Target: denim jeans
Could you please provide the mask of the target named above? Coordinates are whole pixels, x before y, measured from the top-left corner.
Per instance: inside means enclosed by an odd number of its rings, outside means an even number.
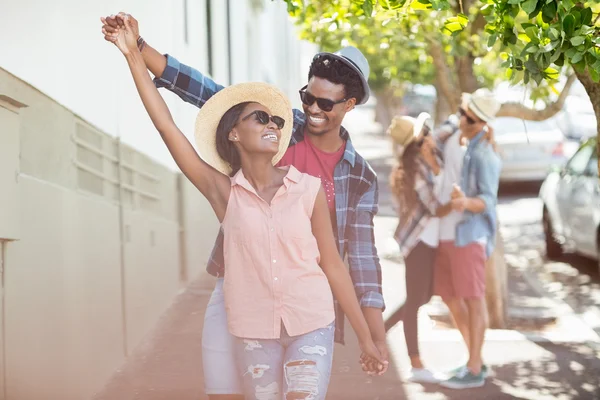
[[[304,398],[316,400],[325,400],[331,373],[334,345],[334,322],[325,327],[299,336],[290,337],[283,326],[280,339],[258,339],[236,338],[235,347],[236,356],[239,372],[242,377],[245,400],[260,399],[285,399],[288,393],[297,396],[291,398]]]

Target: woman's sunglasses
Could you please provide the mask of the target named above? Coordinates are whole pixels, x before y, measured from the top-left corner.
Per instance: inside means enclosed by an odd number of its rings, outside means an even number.
[[[465,117],[468,124],[474,124],[481,121],[478,121],[467,115],[465,110],[462,107],[458,109],[458,112],[461,117]]]
[[[343,99],[338,101],[334,101],[327,99],[322,98],[318,98],[306,91],[307,87],[308,86],[304,86],[299,92],[301,100],[305,105],[310,106],[316,101],[318,106],[322,111],[327,112],[331,111],[333,109],[334,105],[346,102],[349,99]]]
[[[285,124],[285,120],[281,117],[277,116],[270,116],[267,112],[260,110],[255,110],[243,118],[242,117],[242,122],[254,115],[256,116],[256,121],[264,125],[266,125],[271,121],[276,125],[278,129],[282,130]]]
[[[430,135],[430,129],[429,127],[425,125],[422,130],[420,137],[417,143],[418,146],[421,146],[424,142],[426,137]]]

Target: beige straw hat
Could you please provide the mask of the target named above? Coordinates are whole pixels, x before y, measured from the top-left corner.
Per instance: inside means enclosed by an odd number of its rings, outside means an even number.
[[[264,83],[254,82],[233,85],[222,89],[210,98],[199,111],[196,121],[195,134],[197,149],[201,158],[211,166],[224,174],[229,175],[231,171],[231,166],[219,156],[216,147],[216,131],[219,123],[224,114],[232,107],[238,104],[246,102],[254,102],[262,104],[270,110],[271,114],[282,117],[286,122],[281,132],[278,153],[274,156],[272,161],[274,165],[283,157],[288,147],[292,133],[293,122],[293,114],[290,102],[284,93],[274,86]]]
[[[418,138],[424,125],[427,123],[430,125],[431,116],[425,112],[421,112],[416,119],[409,116],[395,116],[391,124],[388,129],[388,133],[392,138],[396,144],[404,148],[410,144],[413,141]]]

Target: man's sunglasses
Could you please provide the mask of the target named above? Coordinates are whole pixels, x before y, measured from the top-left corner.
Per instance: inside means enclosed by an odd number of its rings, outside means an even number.
[[[310,106],[316,101],[318,106],[322,111],[327,112],[331,111],[333,109],[334,105],[346,102],[348,99],[345,98],[341,100],[337,101],[333,101],[329,99],[322,98],[318,98],[306,91],[307,87],[308,86],[304,86],[299,92],[301,100],[305,105]]]
[[[255,110],[243,118],[242,119],[243,122],[252,116],[255,115],[258,122],[264,125],[266,125],[271,121],[276,125],[278,129],[282,130],[285,124],[285,120],[281,117],[277,116],[270,116],[267,112],[260,110]]]
[[[469,116],[463,108],[462,107],[458,109],[458,112],[461,117],[465,117],[468,124],[472,124],[471,125],[483,121],[476,120]]]

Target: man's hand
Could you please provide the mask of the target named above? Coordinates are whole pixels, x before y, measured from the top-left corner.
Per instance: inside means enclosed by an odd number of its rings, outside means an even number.
[[[137,20],[129,14],[123,13],[125,12],[121,12],[116,15],[112,15],[105,17],[100,17],[103,24],[102,31],[106,40],[112,42],[115,40],[119,33],[119,29],[123,27],[124,25],[125,16],[127,16],[130,22],[131,34],[135,37],[136,41],[139,37],[139,25]]]
[[[468,199],[465,197],[459,197],[452,199],[451,202],[452,209],[459,212],[463,212],[467,207],[467,203]]]
[[[365,353],[361,354],[360,361],[361,367],[363,371],[372,376],[375,375],[383,375],[387,371],[389,364],[389,353],[387,347],[387,343],[384,341],[375,341],[374,343],[381,356],[381,360],[379,361],[367,356]]]
[[[127,16],[125,16],[123,25],[119,27],[118,34],[112,41],[119,49],[124,55],[127,55],[138,51],[137,44],[137,40],[134,34],[133,35],[131,24]]]
[[[453,187],[453,189],[451,193],[451,198],[452,200],[465,197],[465,195],[461,188],[456,184],[454,184]]]

